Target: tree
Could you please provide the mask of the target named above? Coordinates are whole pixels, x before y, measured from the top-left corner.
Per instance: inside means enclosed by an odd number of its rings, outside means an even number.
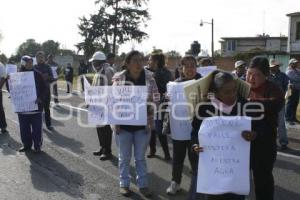
[[[34,56],[38,51],[42,50],[42,46],[33,39],[27,39],[26,42],[22,43],[19,47],[17,51],[17,55],[16,56],[21,58],[21,56],[26,55]]]
[[[78,25],[79,33],[85,40],[77,45],[78,50],[84,50],[86,56],[90,56],[96,49],[100,49],[106,52],[112,52],[116,54],[116,50],[117,46],[125,43],[126,41],[133,40],[140,42],[148,36],[146,33],[139,29],[142,25],[146,26],[146,21],[150,18],[149,16],[148,9],[144,8],[148,0],[98,0],[94,3],[100,6],[97,14],[91,15],[89,19],[85,17],[80,18],[80,24]]]
[[[5,54],[1,53],[3,54],[0,54],[0,62],[4,64],[7,63],[8,59]]]
[[[59,53],[59,49],[60,43],[58,42],[56,42],[52,40],[48,40],[44,42],[43,42],[41,46],[43,51],[45,52],[45,55],[47,55],[51,54],[55,56],[56,55]]]

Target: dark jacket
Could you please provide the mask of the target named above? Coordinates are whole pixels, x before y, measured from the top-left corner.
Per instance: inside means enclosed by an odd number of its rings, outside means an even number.
[[[44,77],[44,81],[45,81],[48,88],[50,89],[50,84],[55,81],[54,77],[53,76],[51,67],[47,64],[43,63],[44,64],[38,64],[33,67],[34,71],[36,71],[43,75],[47,75],[48,77],[46,80]]]
[[[66,67],[64,71],[65,79],[66,80],[72,81],[73,79],[73,68],[71,67]]]
[[[43,103],[46,99],[47,95],[47,84],[44,80],[41,74],[37,71],[33,69],[32,70],[28,70],[23,67],[21,67],[20,72],[28,72],[33,71],[34,73],[34,77],[35,81],[36,91],[37,99],[41,100],[42,101],[38,103],[38,111],[42,112],[43,110]],[[36,111],[31,111],[34,112]]]
[[[288,76],[284,73],[280,71],[278,71],[278,72],[274,74],[270,74],[269,79],[272,82],[276,84],[281,88],[283,92],[286,92],[288,88],[289,80]]]
[[[160,68],[158,68],[154,73],[154,78],[156,82],[159,92],[161,95],[165,93],[166,93],[167,89],[167,83],[171,81],[172,81],[172,75],[170,71],[164,67]]]

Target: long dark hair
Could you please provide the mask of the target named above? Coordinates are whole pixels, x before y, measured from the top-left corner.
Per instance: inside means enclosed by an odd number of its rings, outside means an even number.
[[[161,53],[157,54],[159,53],[156,53],[151,55],[151,59],[154,59],[152,60],[157,61],[157,67],[159,68],[163,68],[165,65],[165,56]]]
[[[128,65],[131,61],[132,57],[136,55],[143,55],[138,51],[134,50],[130,52],[126,55],[124,63],[124,66],[128,66]]]
[[[270,68],[268,59],[265,57],[261,56],[257,56],[251,59],[250,64],[248,68],[255,68],[259,70],[266,76],[268,76],[270,72]]]

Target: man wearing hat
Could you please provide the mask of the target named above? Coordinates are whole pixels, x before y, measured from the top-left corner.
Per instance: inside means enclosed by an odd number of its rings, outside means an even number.
[[[4,133],[8,133],[7,129],[6,131],[7,125],[5,115],[4,109],[3,107],[2,92],[2,88],[5,83],[7,79],[7,77],[4,65],[0,62],[0,127],[2,135]]]
[[[106,57],[104,53],[100,51],[96,51],[93,55],[89,62],[91,62],[94,69],[96,73],[93,80],[92,84],[93,86],[97,86],[112,85],[112,78],[114,74],[114,69],[111,67],[109,65],[106,61]],[[112,158],[111,150],[112,136],[112,131],[110,125],[106,125],[102,126],[99,126],[96,128],[99,141],[100,145],[100,149],[92,153],[96,156],[100,156],[100,160],[105,161],[103,160],[108,160]]]
[[[297,111],[297,107],[299,103],[300,85],[300,71],[299,67],[298,62],[299,61],[294,58],[293,58],[289,61],[289,65],[286,73],[290,81],[291,95],[288,99],[286,111],[286,119],[289,123],[291,125],[295,125],[295,122],[298,122],[296,118]]]
[[[245,81],[246,79],[246,64],[243,60],[239,60],[235,62],[235,70],[233,71],[233,75],[239,78],[240,79]]]
[[[280,71],[281,62],[280,64],[276,59],[271,59],[270,62],[270,73],[269,80],[273,82],[279,86],[282,90],[285,94],[288,88],[289,79],[286,74]],[[278,116],[278,128],[277,130],[279,138],[279,142],[281,146],[281,150],[285,150],[287,149],[288,141],[287,132],[285,122],[285,108],[283,105],[283,107],[279,113]]]

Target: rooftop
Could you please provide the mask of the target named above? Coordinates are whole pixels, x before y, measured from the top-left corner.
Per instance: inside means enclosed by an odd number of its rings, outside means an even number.
[[[260,39],[264,40],[269,39],[286,39],[287,41],[288,37],[284,36],[275,37],[265,36],[256,36],[254,37],[223,37],[220,39],[225,40],[255,40]]]
[[[286,15],[289,16],[291,17],[294,16],[300,16],[300,12],[293,12],[295,13],[290,13]]]

